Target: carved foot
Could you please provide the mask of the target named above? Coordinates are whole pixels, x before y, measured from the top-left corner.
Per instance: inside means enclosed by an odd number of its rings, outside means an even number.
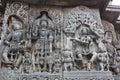
[[[7,69],[11,70],[12,68],[13,63],[9,61],[8,62],[4,62],[6,66]]]
[[[14,67],[14,70],[18,70],[18,68],[16,67]]]
[[[8,70],[12,70],[11,66],[8,66],[7,68]]]
[[[104,71],[104,69],[99,70],[102,71]]]

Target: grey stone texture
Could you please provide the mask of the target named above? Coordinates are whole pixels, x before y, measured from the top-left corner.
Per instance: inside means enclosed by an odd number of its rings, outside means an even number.
[[[3,31],[1,35],[1,45],[0,43],[1,49],[0,48],[1,59],[0,80],[118,80],[112,76],[117,73],[118,73],[120,68],[118,67],[119,59],[120,58],[116,57],[118,55],[116,47],[114,46],[115,42],[113,38],[116,38],[114,32],[115,34],[114,28],[112,31],[108,30],[107,31],[106,25],[102,25],[105,23],[101,23],[100,14],[99,15],[99,10],[95,9],[90,9],[87,7],[83,6],[79,6],[72,8],[67,8],[48,6],[32,6],[34,5],[29,6],[26,4],[21,3],[17,2],[12,2],[14,3],[7,3],[6,8],[6,10],[4,16]],[[112,27],[114,26],[109,26]]]

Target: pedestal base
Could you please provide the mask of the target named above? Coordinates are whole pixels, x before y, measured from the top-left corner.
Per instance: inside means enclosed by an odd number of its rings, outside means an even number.
[[[114,80],[113,76],[112,76],[111,72],[107,71],[72,71],[70,72],[64,72],[64,77],[63,75],[64,79],[65,80]]]
[[[37,72],[29,74],[20,74],[20,72],[12,70],[0,70],[0,80],[115,80],[112,75],[111,72],[107,71],[78,71],[64,72],[60,74],[61,73],[55,73],[41,72]]]

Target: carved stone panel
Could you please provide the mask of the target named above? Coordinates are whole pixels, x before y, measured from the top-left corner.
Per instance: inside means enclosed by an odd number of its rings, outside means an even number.
[[[2,36],[1,51],[1,74],[0,78],[4,77],[6,79],[2,79],[4,80],[72,80],[81,80],[79,79],[86,80],[104,80],[102,74],[104,74],[105,80],[114,80],[112,75],[110,71],[110,64],[113,59],[110,58],[114,56],[115,55],[111,55],[106,45],[105,40],[106,36],[104,35],[105,33],[103,25],[102,25],[100,17],[99,10],[95,9],[90,9],[87,7],[83,6],[79,6],[71,8],[66,8],[50,6],[38,6],[25,4],[17,2],[12,2],[14,3],[7,3],[6,8],[5,14],[4,15],[4,19]],[[3,74],[9,74],[10,72],[14,73],[12,74],[8,78],[3,76],[5,75]],[[99,77],[98,79],[98,75],[100,75]],[[89,75],[92,74],[91,76]]]

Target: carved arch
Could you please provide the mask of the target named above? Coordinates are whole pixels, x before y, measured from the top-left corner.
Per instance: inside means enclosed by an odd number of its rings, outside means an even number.
[[[104,30],[102,25],[98,22],[97,21],[95,17],[97,17],[91,13],[93,12],[88,8],[83,6],[79,6],[81,7],[72,8],[74,9],[70,10],[70,13],[69,11],[66,15],[65,13],[64,20],[65,18],[64,23],[64,30],[66,33],[68,28],[68,31],[71,30],[71,32],[75,33],[76,29],[76,28],[81,26],[81,24],[88,25],[91,30],[97,35],[99,36],[103,36],[104,34],[103,30],[104,32]]]
[[[53,7],[51,8],[43,6],[42,7],[38,7],[40,8],[38,9],[34,7],[30,9],[30,13],[31,15],[29,16],[33,17],[34,21],[40,14],[40,12],[47,12],[49,17],[52,21],[54,25],[54,26],[58,27],[61,26],[62,22],[62,18],[63,16],[62,15],[61,8]],[[33,8],[34,8],[34,9],[33,10]],[[35,11],[34,12],[34,10],[35,10]]]
[[[109,31],[110,32],[112,33],[113,37],[113,42],[116,46],[117,40],[116,35],[114,27],[114,25],[107,21],[103,20],[102,19],[102,23],[104,28],[105,33]]]

